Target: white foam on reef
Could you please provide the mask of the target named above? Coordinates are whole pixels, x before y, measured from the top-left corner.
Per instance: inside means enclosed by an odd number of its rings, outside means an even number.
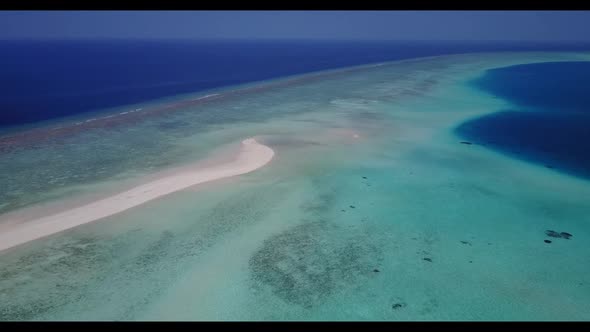
[[[209,98],[220,95],[218,94],[210,94],[200,97],[192,99],[194,101],[201,100]]]

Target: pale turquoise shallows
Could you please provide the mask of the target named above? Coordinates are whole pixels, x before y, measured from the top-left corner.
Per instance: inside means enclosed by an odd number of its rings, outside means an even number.
[[[465,83],[490,68],[530,62],[590,60],[590,53],[480,53],[399,61],[264,83],[268,87],[153,116],[138,124],[78,134],[62,144],[46,144],[34,150],[21,150],[0,157],[0,210],[8,213],[37,204],[115,191],[156,171],[198,160],[221,148],[238,144],[243,138],[254,137],[275,150],[274,161],[255,172],[181,191],[108,218],[16,247],[0,254],[0,320],[590,320],[590,182],[507,157],[481,146],[460,144],[452,129],[463,121],[504,108],[507,102],[471,88]],[[571,240],[556,239],[549,245],[543,242],[547,228],[573,233]]]

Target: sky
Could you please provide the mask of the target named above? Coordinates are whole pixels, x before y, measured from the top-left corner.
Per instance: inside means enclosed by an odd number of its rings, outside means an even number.
[[[0,11],[0,39],[90,38],[207,39],[223,38],[238,39],[336,39],[369,40],[501,40],[590,41],[590,11]]]

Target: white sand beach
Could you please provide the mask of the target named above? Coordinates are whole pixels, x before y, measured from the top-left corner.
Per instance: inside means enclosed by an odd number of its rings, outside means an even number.
[[[48,216],[24,222],[6,224],[0,231],[0,251],[83,224],[105,218],[171,193],[199,184],[251,172],[269,163],[274,155],[274,151],[270,148],[257,142],[253,137],[243,141],[240,151],[234,160],[226,163],[188,170],[165,177],[133,188],[124,192],[87,204]]]

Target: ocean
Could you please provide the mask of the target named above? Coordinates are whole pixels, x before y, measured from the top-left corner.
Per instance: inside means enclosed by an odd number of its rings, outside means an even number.
[[[394,42],[380,41],[263,41],[229,40],[193,41],[155,40],[0,40],[0,129],[64,117],[186,93],[190,93],[291,75],[378,62],[447,54],[474,52],[529,50],[585,50],[589,45],[570,43],[496,42],[455,42],[425,41]]]
[[[590,266],[585,263],[590,255],[590,181],[572,170],[573,160],[566,156],[582,153],[583,143],[568,148],[575,153],[544,151],[554,145],[535,142],[549,136],[558,142],[587,136],[569,118],[584,114],[586,73],[590,52],[584,45],[483,44],[310,42],[223,44],[208,49],[184,42],[77,42],[19,43],[45,56],[21,56],[22,63],[45,61],[29,66],[8,66],[13,73],[26,72],[33,76],[14,75],[12,103],[20,104],[30,92],[32,118],[13,111],[0,139],[0,232],[13,228],[29,215],[48,216],[54,211],[114,194],[239,147],[240,141],[251,137],[275,151],[272,161],[255,171],[179,191],[113,215],[0,252],[0,320],[63,320],[352,321],[478,321],[551,320],[586,321],[590,318]],[[65,104],[50,114],[34,111],[44,98]],[[74,52],[41,46],[68,44]],[[19,57],[14,46],[10,58],[13,64]],[[151,56],[138,51],[152,49]]]

